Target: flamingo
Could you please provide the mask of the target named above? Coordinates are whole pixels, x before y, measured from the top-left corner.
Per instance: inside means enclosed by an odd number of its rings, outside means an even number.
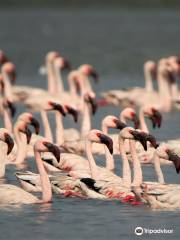
[[[43,164],[40,153],[45,152],[50,152],[54,154],[54,155],[57,159],[58,162],[59,160],[59,156],[60,156],[59,152],[59,148],[53,144],[49,142],[44,138],[45,139],[38,140],[35,145],[34,148],[35,159],[40,176],[42,189],[42,199],[39,199],[33,195],[16,186],[8,184],[1,184],[0,187],[1,188],[0,195],[0,203],[3,204],[25,204],[44,203],[48,203],[52,201],[52,192],[51,185],[49,179],[49,178]],[[1,140],[5,142],[5,137],[1,135]]]
[[[145,86],[145,88],[140,88],[138,87],[130,89],[125,91],[123,90],[111,90],[107,92],[102,93],[102,95],[107,101],[108,102],[113,104],[114,105],[118,105],[122,103],[127,101],[128,103],[128,104],[132,105],[133,102],[129,99],[129,95],[130,96],[135,99],[136,98],[140,96],[138,95],[143,95],[150,92],[150,93],[153,92],[153,82],[152,84],[153,78],[156,78],[156,64],[154,61],[148,60],[150,61],[145,62],[144,67]]]

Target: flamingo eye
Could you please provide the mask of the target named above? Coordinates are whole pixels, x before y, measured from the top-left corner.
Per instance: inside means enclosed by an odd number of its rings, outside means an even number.
[[[132,112],[130,113],[131,117],[134,117],[136,115],[134,114],[136,113]]]
[[[100,137],[101,135],[101,133],[96,133],[97,137]]]

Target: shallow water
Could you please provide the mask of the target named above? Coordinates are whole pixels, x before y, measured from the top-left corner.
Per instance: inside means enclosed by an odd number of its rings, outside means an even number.
[[[180,55],[179,41],[180,37],[180,30],[179,26],[180,18],[179,12],[175,10],[130,10],[126,9],[116,10],[111,9],[107,10],[69,10],[65,9],[55,10],[4,10],[0,9],[0,48],[4,49],[17,66],[18,76],[17,83],[46,87],[46,81],[44,77],[38,75],[38,67],[42,64],[45,53],[52,49],[58,50],[64,56],[70,59],[73,67],[85,62],[90,63],[96,67],[100,75],[100,83],[94,87],[97,91],[137,85],[143,86],[142,64],[146,59],[155,59],[172,54]],[[116,201],[83,200],[75,198],[60,198],[54,195],[53,204],[44,205],[1,207],[0,212],[0,225],[1,239],[60,239],[74,240],[87,239],[121,239],[125,240],[136,239],[134,232],[135,227],[139,226],[147,228],[162,228],[173,229],[174,233],[170,235],[145,235],[140,237],[144,239],[179,239],[180,234],[179,225],[179,212],[155,212],[144,206],[133,207]],[[161,140],[180,137],[179,123],[180,115],[179,111],[174,111],[170,114],[165,114],[162,129],[151,131]],[[100,109],[98,113],[93,119],[93,127],[100,128],[100,119],[108,113],[118,115],[119,109],[109,107]],[[166,175],[166,181],[180,183],[179,176],[175,175],[173,167],[164,166],[163,169]],[[14,174],[15,168],[8,166],[6,176],[9,183],[17,184]],[[144,177],[149,180],[154,178],[152,166],[144,166]],[[117,173],[120,172],[121,167],[119,158],[116,158]],[[65,126],[75,126],[71,119],[66,119]],[[24,107],[18,105],[18,112],[24,111]],[[35,168],[32,159],[29,166],[33,169]],[[98,158],[99,163],[104,164],[103,158]]]

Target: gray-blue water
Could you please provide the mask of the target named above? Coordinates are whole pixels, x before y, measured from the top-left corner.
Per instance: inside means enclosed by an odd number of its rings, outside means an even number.
[[[46,81],[44,77],[38,75],[38,68],[43,63],[46,52],[50,50],[57,50],[71,61],[73,68],[83,63],[90,63],[96,67],[100,75],[100,83],[93,88],[98,92],[102,90],[140,85],[144,86],[142,68],[145,59],[156,59],[173,54],[180,55],[180,30],[179,26],[180,16],[179,11],[166,9],[152,10],[109,9],[103,10],[92,9],[70,10],[66,9],[22,10],[6,10],[0,9],[0,49],[4,49],[17,66],[18,77],[16,83],[37,86],[46,87]],[[145,206],[135,207],[123,204],[118,201],[107,201],[87,200],[75,198],[60,198],[54,195],[52,204],[42,205],[33,205],[0,209],[0,239],[14,239],[41,239],[45,240],[56,239],[74,240],[95,239],[101,240],[108,239],[114,240],[119,239],[126,240],[139,238],[146,239],[167,239],[178,240],[180,236],[179,224],[180,218],[180,212],[154,212]],[[179,119],[180,114],[177,110],[169,114],[164,114],[164,120],[162,128],[152,132],[161,140],[180,137]],[[173,229],[174,233],[170,235],[144,235],[140,237],[135,236],[134,229],[138,226],[149,228],[162,228]],[[93,120],[93,126],[99,128],[102,117],[109,113],[118,115],[120,109],[112,107],[101,108]],[[173,167],[163,167],[167,182],[175,182],[180,183],[180,177],[175,175]],[[13,184],[17,184],[16,180],[13,175],[16,169],[9,165],[6,174],[7,181]],[[153,167],[149,166],[144,166],[144,174],[146,179],[154,179]],[[117,174],[121,169],[120,159],[116,158]],[[65,122],[66,126],[75,126],[69,118]],[[34,161],[30,160],[30,169],[34,168]],[[22,112],[25,108],[19,105],[18,112]],[[99,163],[104,164],[103,158],[98,158]]]

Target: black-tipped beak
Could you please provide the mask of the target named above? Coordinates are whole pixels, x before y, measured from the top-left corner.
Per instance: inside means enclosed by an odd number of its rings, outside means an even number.
[[[11,136],[7,133],[4,134],[5,138],[5,142],[8,146],[7,154],[9,155],[11,152],[14,146],[14,142]]]
[[[40,130],[40,125],[36,118],[32,117],[31,119],[31,123],[30,124],[34,127],[36,135],[38,135]]]
[[[49,142],[44,142],[44,144],[43,142],[44,146],[46,146],[49,152],[51,152],[57,160],[58,164],[60,160],[60,151],[59,147]]]
[[[75,122],[79,121],[78,120],[78,111],[73,108],[69,106],[66,106],[68,113],[72,115]]]
[[[106,145],[110,153],[113,154],[113,142],[111,138],[104,134],[100,134],[99,139],[100,137],[100,142]]]
[[[177,154],[170,150],[165,151],[167,152],[168,156],[170,161],[172,161],[176,169],[176,171],[179,175],[180,169],[180,158]]]
[[[156,110],[153,110],[153,114],[154,115],[150,116],[150,120],[151,118],[153,128],[156,128],[156,125],[159,129],[161,126],[162,120],[162,116],[160,112]]]
[[[70,62],[65,59],[63,59],[64,61],[64,65],[62,69],[65,70],[65,69],[70,70],[71,70],[71,64],[69,63]]]
[[[92,98],[92,97],[88,95],[86,99],[86,101],[90,103],[92,110],[92,114],[94,115],[96,113],[98,106],[95,98]]]
[[[24,131],[20,130],[20,131],[26,135],[27,140],[27,144],[29,144],[31,139],[32,133],[33,132],[29,131],[31,130],[26,127],[26,129]]]
[[[99,79],[98,73],[97,73],[93,68],[89,74],[92,78],[93,76],[93,78],[95,81],[97,83]]]
[[[53,109],[58,111],[64,116],[66,116],[66,114],[63,108],[60,104],[56,103],[51,103],[51,104],[53,108]]]
[[[138,117],[135,113],[133,117],[132,116],[132,120],[134,123],[134,128],[137,129],[139,128],[140,124],[140,122]]]
[[[126,127],[127,127],[127,125],[119,120],[118,119],[114,119],[114,123],[116,124],[116,128],[120,130],[121,130]]]
[[[154,146],[155,150],[159,145],[156,141],[156,139],[153,135],[145,133],[143,133],[146,139],[147,142],[148,140],[151,144],[153,148]]]
[[[14,117],[16,112],[16,110],[15,106],[12,102],[8,101],[7,102],[7,106],[9,109],[12,117]]]
[[[134,141],[135,140],[139,141],[142,145],[145,151],[147,151],[147,140],[145,134],[141,132],[137,131],[131,131],[131,133],[134,137]]]

